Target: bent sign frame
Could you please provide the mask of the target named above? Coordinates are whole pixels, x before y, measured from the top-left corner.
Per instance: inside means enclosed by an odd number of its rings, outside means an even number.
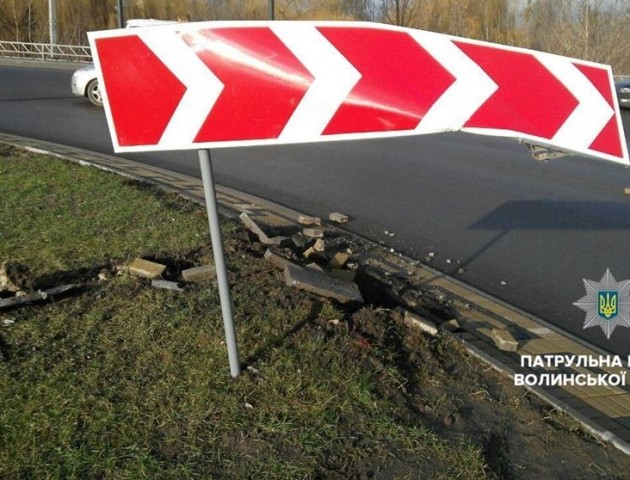
[[[363,139],[457,131],[505,137],[586,156],[630,165],[610,66],[530,50],[388,25],[359,22],[202,22],[88,33],[104,99],[105,109],[115,152],[128,152],[215,148]]]

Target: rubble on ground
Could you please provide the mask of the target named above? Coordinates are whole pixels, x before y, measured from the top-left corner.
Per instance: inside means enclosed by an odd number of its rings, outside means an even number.
[[[298,222],[303,225],[308,226],[321,226],[321,218],[312,216],[303,215],[299,215],[298,218]]]
[[[247,213],[243,212],[239,217],[241,221],[253,234],[257,236],[260,242],[265,245],[269,245],[284,246],[288,244],[291,240],[284,236],[278,236],[270,237]]]
[[[268,248],[264,255],[265,260],[266,260],[274,266],[282,270],[288,265],[293,263],[291,261],[280,255],[274,253],[270,250]]]
[[[211,280],[216,278],[216,267],[211,264],[207,264],[201,266],[189,268],[182,271],[182,277],[184,281],[196,283]]]
[[[79,285],[75,284],[71,284],[67,285],[63,285],[51,288],[44,291],[40,290],[33,293],[25,293],[25,294],[8,298],[0,299],[0,309],[10,308],[14,308],[30,304],[43,302],[52,300],[57,296],[61,296],[66,294],[79,288]]]
[[[161,277],[165,270],[166,270],[166,266],[161,264],[140,258],[135,258],[132,262],[128,267],[128,272],[132,275],[144,278],[152,279]]]
[[[154,279],[150,282],[152,287],[157,288],[176,291],[183,292],[184,290],[178,282],[171,281],[167,280],[158,279]]]
[[[289,265],[284,269],[285,277],[285,281],[287,285],[298,289],[303,290],[325,297],[332,298],[342,303],[365,303],[357,285],[335,279],[324,272],[320,272],[315,270],[302,268],[295,265]]]
[[[490,333],[492,339],[499,350],[512,352],[518,350],[519,342],[515,338],[508,330],[496,328],[493,328]]]
[[[324,237],[325,233],[325,231],[321,228],[304,228],[302,232],[307,237],[320,239]]]
[[[344,224],[348,222],[349,221],[349,217],[348,216],[338,212],[334,212],[329,214],[329,220],[335,222],[335,223]]]

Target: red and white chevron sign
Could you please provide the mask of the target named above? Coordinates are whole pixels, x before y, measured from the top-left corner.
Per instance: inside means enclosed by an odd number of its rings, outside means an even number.
[[[610,67],[544,53],[415,30],[370,23],[336,22],[205,22],[90,33],[89,37],[103,92],[110,130],[116,152],[185,149],[324,141],[460,131],[517,138],[538,145],[628,164],[628,154],[615,94]]]

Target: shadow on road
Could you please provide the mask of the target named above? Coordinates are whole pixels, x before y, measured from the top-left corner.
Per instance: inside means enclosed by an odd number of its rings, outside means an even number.
[[[585,231],[594,230],[621,230],[630,229],[630,202],[616,202],[604,201],[600,202],[584,201],[568,201],[533,200],[529,201],[508,201],[473,224],[468,227],[472,230],[579,230]]]

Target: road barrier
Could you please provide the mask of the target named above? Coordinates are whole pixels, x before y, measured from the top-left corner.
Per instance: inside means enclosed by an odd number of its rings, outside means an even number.
[[[66,45],[38,43],[16,42],[10,41],[0,41],[0,57],[17,58],[32,59],[44,61],[92,62],[90,46]]]

